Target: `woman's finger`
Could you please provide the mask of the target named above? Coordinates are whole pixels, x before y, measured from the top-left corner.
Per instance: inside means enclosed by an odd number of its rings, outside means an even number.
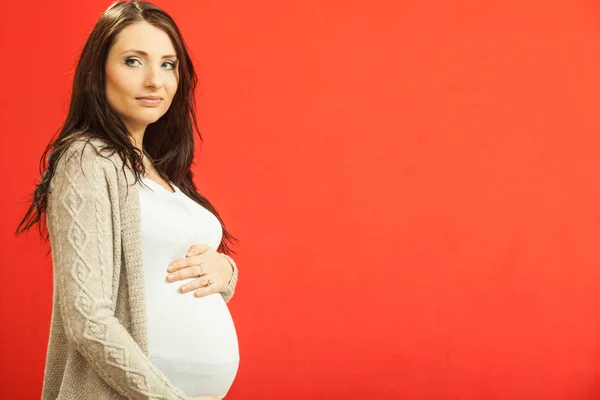
[[[180,287],[180,293],[184,293],[198,289],[204,289],[207,287],[212,286],[212,282],[211,282],[209,277],[205,276],[202,277],[194,280]]]
[[[192,265],[174,272],[167,275],[167,281],[170,282],[198,277],[199,277],[205,272],[202,267],[202,265]]]
[[[205,260],[204,256],[199,255],[197,256],[191,256],[171,262],[167,267],[167,272],[174,272],[179,270],[193,265],[200,264]]]
[[[208,284],[199,288],[194,292],[194,296],[197,297],[202,297],[206,296],[210,294],[216,293],[215,288],[214,290],[215,285],[211,282],[207,282]]]
[[[186,258],[188,256],[192,256],[201,254],[205,252],[211,248],[208,245],[204,244],[194,244],[194,245],[190,247],[190,248],[186,254]]]

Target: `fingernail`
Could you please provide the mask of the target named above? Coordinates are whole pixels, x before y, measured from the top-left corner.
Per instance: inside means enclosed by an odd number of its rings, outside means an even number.
[[[171,266],[170,265],[167,269],[168,272],[172,272],[173,271],[173,267]]]
[[[185,291],[189,288],[186,286],[182,286],[181,289],[181,291]]]
[[[168,280],[170,281],[174,279],[175,277],[175,275],[173,274],[169,274],[167,277]]]

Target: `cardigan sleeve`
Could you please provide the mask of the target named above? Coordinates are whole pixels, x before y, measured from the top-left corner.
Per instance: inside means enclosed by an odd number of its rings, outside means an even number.
[[[51,246],[55,286],[65,332],[69,342],[87,361],[93,370],[109,385],[126,399],[190,400],[180,390],[172,386],[166,377],[151,362],[114,314],[116,299],[112,289],[114,269],[113,252],[112,209],[109,194],[109,177],[115,180],[116,171],[110,161],[101,157],[91,145],[82,147],[72,145],[58,161],[48,196],[47,220]]]
[[[222,296],[226,303],[233,297],[237,283],[238,277],[238,270],[237,266],[235,262],[231,257],[227,255],[222,253],[223,256],[228,260],[231,265],[233,269],[233,273],[229,283],[225,290],[221,292]]]

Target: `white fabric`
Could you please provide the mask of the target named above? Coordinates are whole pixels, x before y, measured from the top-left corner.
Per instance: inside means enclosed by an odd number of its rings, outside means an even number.
[[[222,238],[222,229],[218,220],[214,215],[184,194],[179,188],[172,184],[175,189],[174,193],[148,178],[142,178],[139,188],[141,228],[146,293],[149,351],[150,359],[168,378],[173,384],[190,396],[225,396],[232,384],[237,372],[239,361],[239,352],[236,331],[228,307],[220,294],[214,294],[198,299],[190,292],[182,294],[178,291],[180,286],[193,280],[166,282],[167,266],[173,261],[184,258],[186,253],[193,244],[206,244],[217,250]]]

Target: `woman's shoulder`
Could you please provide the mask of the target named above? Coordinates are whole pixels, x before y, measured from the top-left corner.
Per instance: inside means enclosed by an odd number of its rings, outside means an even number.
[[[108,143],[100,138],[89,136],[80,136],[70,142],[64,151],[64,156],[67,160],[73,157],[81,162],[97,164],[100,166],[109,166],[120,167],[123,163],[116,151],[114,151]]]
[[[57,161],[55,178],[59,179],[56,175],[62,176],[66,173],[67,175],[76,176],[82,175],[86,176],[90,173],[97,177],[102,176],[110,182],[116,183],[124,179],[125,183],[129,180],[127,176],[129,172],[117,152],[111,149],[107,142],[101,139],[94,137],[78,137],[70,141]]]
[[[99,138],[90,136],[78,136],[78,137],[70,139],[68,144],[65,149],[65,154],[73,154],[79,151],[82,154],[88,156],[93,156],[94,154],[98,156],[105,157],[111,153],[110,148],[107,142]]]

